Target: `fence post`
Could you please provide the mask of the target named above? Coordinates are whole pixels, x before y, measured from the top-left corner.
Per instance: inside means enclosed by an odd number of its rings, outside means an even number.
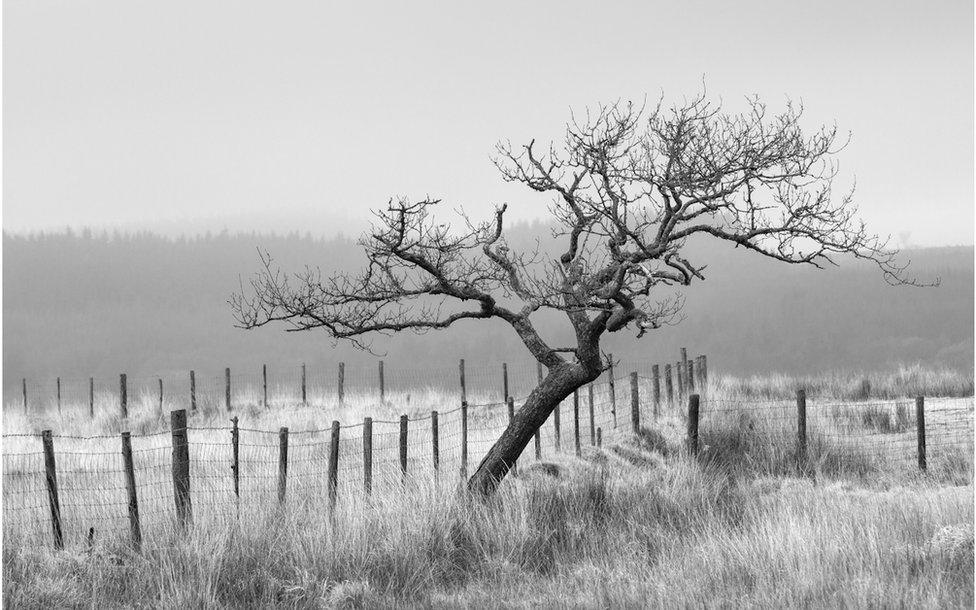
[[[341,405],[344,401],[344,376],[345,371],[344,362],[339,362],[338,367],[338,400]]]
[[[306,374],[306,364],[302,362],[301,369],[301,399],[303,407],[307,406]]]
[[[674,364],[676,369],[675,379],[677,383],[677,396],[679,401],[683,399],[686,393],[685,388],[686,388],[685,383],[684,376],[686,369],[680,361]]]
[[[689,396],[687,431],[687,445],[689,453],[693,456],[697,455],[698,451],[699,417],[699,394],[693,394]]]
[[[61,388],[60,377],[56,377],[56,390],[57,404],[59,415],[61,414],[62,410],[61,392]]]
[[[262,368],[262,388],[263,392],[262,405],[266,410],[268,407],[267,377],[267,365],[263,363]]]
[[[405,483],[407,474],[408,458],[408,425],[409,419],[407,415],[403,414],[400,418],[399,450],[400,458],[400,465],[403,479]]]
[[[560,415],[562,400],[556,406],[553,412],[554,438],[555,452],[559,452],[561,448],[560,427]]]
[[[797,457],[798,461],[801,466],[806,461],[807,445],[806,422],[806,395],[804,387],[796,390],[797,420]]]
[[[652,384],[653,406],[653,417],[655,420],[659,417],[660,391],[660,371],[658,363],[657,364],[652,365]]]
[[[687,365],[688,361],[687,354],[687,349],[683,346],[680,350],[681,358],[682,374],[684,374],[688,371]]]
[[[464,402],[466,401],[466,391],[465,368],[465,361],[462,357],[459,361],[459,373],[460,385],[461,401]]]
[[[229,368],[225,368],[225,404],[227,411],[231,411],[231,374]]]
[[[534,435],[535,457],[537,461],[542,460],[541,435],[539,429],[536,429]]]
[[[573,412],[574,434],[574,450],[577,457],[581,456],[580,427],[579,402],[579,395],[578,388],[573,391]]]
[[[917,396],[916,401],[917,443],[918,451],[918,464],[921,471],[925,472],[927,468],[925,425],[924,396]]]
[[[27,390],[26,378],[22,378],[23,403],[23,409],[26,416],[28,411],[28,407]]]
[[[372,486],[372,417],[365,417],[363,425],[363,463],[364,485],[364,490],[367,497],[370,495]]]
[[[439,468],[439,436],[438,415],[438,411],[434,410],[431,413],[431,424],[432,446],[432,453],[433,465],[435,476],[438,474]]]
[[[461,475],[462,479],[466,479],[468,470],[468,417],[467,410],[468,406],[466,401],[462,401],[461,406],[461,446],[460,450],[461,456]]]
[[[670,363],[664,365],[664,373],[665,389],[667,400],[669,407],[674,404],[674,389],[672,381],[672,368]]]
[[[121,433],[123,462],[128,502],[128,512],[133,545],[137,553],[141,548],[141,532],[139,518],[137,494],[133,462],[130,432],[126,431]]]
[[[233,479],[235,497],[239,509],[239,500],[240,496],[239,489],[239,424],[238,417],[234,416],[231,420],[232,424],[231,436],[232,448],[232,462],[231,467]]]
[[[706,390],[708,385],[707,362],[707,355],[703,354],[700,358],[701,358],[700,367],[700,371],[702,382],[702,390]]]
[[[687,363],[687,384],[688,392],[690,393],[694,392],[695,388],[694,360],[689,360]]]
[[[598,448],[602,447],[602,428],[598,427],[596,432],[597,446]]]
[[[638,373],[635,371],[630,373],[631,397],[631,409],[632,431],[635,433],[639,432],[640,428],[639,394],[638,377]]]
[[[611,412],[613,419],[614,428],[616,428],[617,421],[616,410],[616,400],[615,385],[614,372],[613,355],[609,353],[609,388]]]
[[[63,535],[60,506],[56,473],[55,455],[51,430],[43,430],[41,436],[44,454],[45,470],[45,477],[49,501],[54,542],[55,549],[59,550],[63,549]]]
[[[589,420],[590,442],[591,446],[596,445],[595,430],[595,422],[594,399],[594,392],[593,385],[591,382],[588,386],[588,402]]]
[[[89,382],[89,414],[91,419],[94,419],[94,381],[93,377],[90,377]]]
[[[126,374],[122,373],[120,376],[120,413],[123,420],[124,420],[128,417],[127,402],[127,381]]]
[[[281,427],[279,431],[279,447],[278,482],[278,496],[279,504],[284,504],[286,495],[287,474],[288,452],[288,427]]]
[[[330,511],[334,512],[337,500],[338,466],[339,451],[340,431],[340,422],[337,420],[333,420],[331,426],[330,450],[328,458],[327,474],[328,494],[328,502]]]
[[[197,409],[196,397],[195,386],[195,373],[192,369],[189,373],[190,377],[190,393],[191,411],[196,411]]]
[[[385,401],[385,384],[384,367],[384,363],[381,359],[378,364],[378,373],[379,381],[380,399],[381,403]]]
[[[514,398],[509,395],[506,399],[508,414],[509,427],[511,425],[514,419]],[[512,475],[517,476],[518,474],[518,464],[516,459],[511,466]]]
[[[159,417],[163,417],[163,403],[164,399],[163,386],[163,381],[160,377],[158,380],[159,392]]]
[[[503,396],[503,401],[507,401],[509,397],[509,384],[507,364],[503,362],[502,365]]]
[[[173,458],[172,463],[172,472],[174,487],[174,498],[178,521],[181,528],[185,530],[192,518],[192,513],[190,491],[189,454],[186,410],[171,410],[171,426]]]

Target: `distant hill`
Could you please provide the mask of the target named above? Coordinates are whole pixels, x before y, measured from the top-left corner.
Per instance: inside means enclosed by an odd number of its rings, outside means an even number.
[[[257,266],[256,247],[269,250],[285,268],[298,268],[307,263],[328,268],[358,269],[363,255],[350,238],[320,239],[305,235],[210,234],[193,238],[165,238],[152,234],[93,234],[88,231],[3,237],[3,371],[7,390],[21,377],[114,375],[123,370],[133,375],[171,374],[193,368],[218,372],[228,365],[238,370],[258,370],[263,362],[286,365],[302,362],[364,362],[371,357],[342,344],[334,348],[324,333],[284,333],[280,327],[247,332],[235,329],[226,299]],[[624,359],[676,360],[679,346],[710,355],[710,370],[741,374],[772,371],[793,372],[856,368],[870,371],[915,362],[973,368],[974,251],[972,247],[927,248],[905,252],[920,278],[942,277],[942,286],[926,289],[888,286],[870,264],[846,262],[839,268],[824,271],[781,264],[724,244],[691,244],[699,262],[707,262],[706,281],[686,289],[685,321],[636,341],[631,334],[611,337],[605,347]],[[469,323],[442,332],[398,337],[376,343],[391,367],[453,364],[459,357],[492,362],[525,360],[528,354],[504,323]],[[542,225],[521,224],[508,231],[513,249],[548,234]],[[561,318],[549,316],[540,323],[549,338],[567,334]]]

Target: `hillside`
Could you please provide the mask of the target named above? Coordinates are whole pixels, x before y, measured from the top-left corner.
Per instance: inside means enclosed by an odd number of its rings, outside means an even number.
[[[284,333],[280,327],[248,332],[235,329],[226,299],[257,266],[256,248],[268,249],[284,267],[294,269],[308,263],[328,268],[358,268],[362,255],[351,238],[319,239],[306,235],[210,234],[193,238],[172,239],[149,234],[94,234],[87,232],[3,237],[3,370],[7,389],[21,377],[112,375],[125,370],[131,375],[163,374],[190,369],[217,371],[228,365],[238,370],[257,370],[262,362],[290,365],[300,362],[364,361],[371,357],[344,345],[334,347],[323,333]],[[973,365],[973,247],[919,249],[904,253],[921,279],[942,278],[939,288],[890,287],[870,265],[849,262],[825,271],[780,264],[723,244],[688,244],[699,261],[708,263],[705,281],[687,289],[683,322],[651,334],[639,343],[630,336],[612,336],[605,346],[623,358],[675,359],[680,345],[709,355],[711,370],[743,374],[768,371],[809,372],[846,368],[875,370],[913,361],[970,369]],[[466,323],[445,332],[403,336],[375,343],[391,366],[451,364],[460,356],[477,362],[525,359],[526,355],[514,335],[499,323]],[[548,233],[542,225],[513,226],[508,240],[514,249]],[[540,322],[548,337],[566,334],[562,319],[547,317]]]

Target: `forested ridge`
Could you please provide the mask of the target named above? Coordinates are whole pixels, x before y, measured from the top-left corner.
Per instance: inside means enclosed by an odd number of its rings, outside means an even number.
[[[269,251],[285,269],[299,270],[306,264],[329,269],[358,270],[364,258],[354,239],[342,237],[327,239],[304,234],[208,234],[187,238],[170,238],[148,233],[67,232],[3,236],[3,371],[7,388],[21,377],[112,375],[124,370],[133,375],[154,375],[188,370],[257,369],[265,362],[284,366],[299,363],[363,362],[373,357],[343,344],[334,347],[324,332],[285,333],[280,326],[249,331],[237,329],[226,300],[259,265],[257,247]],[[724,244],[689,244],[686,253],[707,266],[705,280],[685,289],[684,319],[679,324],[652,332],[638,342],[630,332],[613,334],[604,347],[622,358],[675,361],[680,345],[710,356],[710,369],[740,374],[848,369],[871,370],[918,362],[964,368],[973,366],[973,247],[950,247],[909,250],[902,254],[920,280],[942,277],[937,288],[889,287],[872,265],[851,261],[827,270],[778,263]],[[376,342],[373,350],[383,353],[389,366],[444,365],[464,356],[472,362],[525,361],[529,356],[505,323],[472,321],[448,330],[421,335],[405,334]],[[539,236],[547,244],[548,227],[522,223],[507,230],[512,249],[531,247]],[[541,329],[552,336],[570,331],[559,316],[542,316]]]

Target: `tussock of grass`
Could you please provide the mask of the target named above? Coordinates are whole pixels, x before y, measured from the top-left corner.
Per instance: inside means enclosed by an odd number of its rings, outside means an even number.
[[[441,607],[581,606],[618,607],[651,606],[741,606],[971,607],[973,603],[973,495],[971,461],[963,464],[970,482],[960,487],[941,487],[931,477],[878,487],[853,480],[799,477],[767,467],[730,469],[718,456],[739,456],[746,441],[732,432],[711,437],[713,457],[692,460],[661,431],[628,438],[603,450],[587,449],[583,460],[560,458],[558,477],[535,476],[506,479],[496,498],[484,504],[448,487],[407,485],[401,494],[385,496],[364,507],[341,506],[333,521],[315,506],[296,503],[253,522],[194,529],[189,536],[152,540],[139,556],[117,543],[96,544],[94,551],[54,552],[5,542],[3,563],[5,601],[12,607],[76,607],[135,605],[206,607],[383,607],[409,605]]]

